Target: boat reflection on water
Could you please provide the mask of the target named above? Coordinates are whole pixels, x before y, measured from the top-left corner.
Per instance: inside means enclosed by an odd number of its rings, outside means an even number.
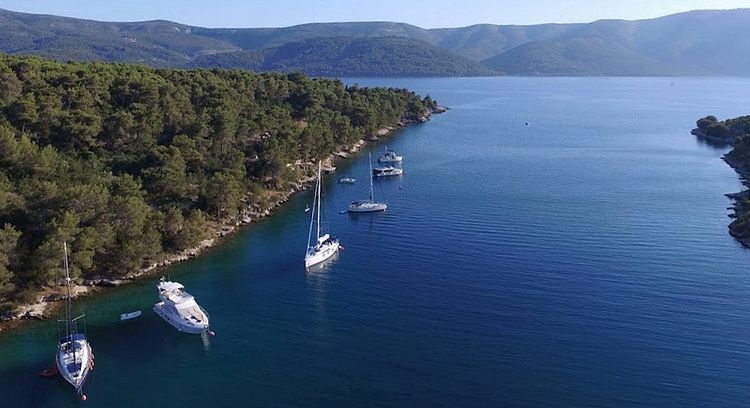
[[[210,343],[211,335],[209,331],[203,331],[201,334],[201,340],[203,344],[204,348],[204,349],[207,353],[210,349]]]

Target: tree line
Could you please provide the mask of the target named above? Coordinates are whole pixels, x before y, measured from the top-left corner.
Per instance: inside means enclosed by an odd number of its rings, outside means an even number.
[[[71,248],[72,273],[76,278],[121,277],[171,253],[193,247],[206,238],[209,224],[236,216],[244,206],[262,201],[266,191],[284,187],[299,177],[299,168],[288,164],[319,159],[380,129],[403,120],[416,120],[435,106],[435,102],[405,89],[348,87],[340,81],[290,74],[198,69],[194,70],[156,69],[139,65],[70,62],[62,63],[36,57],[0,56],[0,309],[9,310],[45,285],[54,285],[61,277],[61,244],[66,240]]]

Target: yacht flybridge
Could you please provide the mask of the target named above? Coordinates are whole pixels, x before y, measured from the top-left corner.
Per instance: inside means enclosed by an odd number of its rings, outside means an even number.
[[[404,156],[400,156],[395,153],[395,151],[391,150],[386,147],[384,154],[378,158],[378,162],[381,163],[398,163],[402,162]]]
[[[64,264],[66,276],[67,293],[65,311],[65,333],[59,340],[57,353],[55,361],[58,373],[69,383],[73,386],[82,400],[86,400],[86,396],[83,392],[83,386],[94,365],[94,354],[85,334],[78,331],[77,322],[85,316],[83,315],[73,318],[72,311],[71,281],[69,270],[67,250],[67,244],[64,242]]]
[[[153,308],[154,312],[177,329],[182,332],[193,334],[200,334],[209,330],[209,319],[207,313],[198,305],[193,296],[184,290],[184,286],[177,282],[166,281],[162,280],[157,286],[161,302],[156,303]]]
[[[306,253],[305,258],[305,269],[323,262],[330,258],[337,253],[340,247],[339,241],[333,238],[328,234],[321,235],[321,226],[320,222],[321,210],[321,163],[319,162],[318,174],[313,205],[311,215],[311,219]],[[315,244],[311,245],[314,227],[315,225],[316,237]]]
[[[363,213],[385,211],[387,208],[387,204],[374,201],[373,184],[373,180],[372,159],[370,154],[369,158],[370,162],[370,181],[369,200],[360,200],[351,202],[347,210],[350,213]]]

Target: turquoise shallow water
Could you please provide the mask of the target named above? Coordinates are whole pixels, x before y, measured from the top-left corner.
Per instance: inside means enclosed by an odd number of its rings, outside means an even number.
[[[340,164],[337,178],[347,174],[359,179],[355,186],[326,183],[324,203],[330,228],[346,247],[337,260],[321,271],[306,274],[302,266],[308,223],[304,209],[312,193],[299,194],[274,216],[248,228],[199,259],[170,268],[164,273],[184,283],[210,314],[217,336],[204,343],[199,336],[181,335],[153,314],[156,277],[77,303],[87,314],[88,333],[97,354],[97,366],[87,390],[89,407],[244,406],[640,406],[721,407],[745,405],[750,397],[750,255],[727,235],[727,193],[741,189],[736,174],[719,159],[724,152],[699,143],[689,132],[696,118],[709,113],[724,117],[746,114],[750,79],[630,78],[483,78],[479,79],[351,79],[364,85],[392,85],[427,93],[453,109],[425,124],[404,129],[386,143],[405,156],[405,177],[376,181],[375,194],[390,202],[388,213],[354,218],[338,214],[351,199],[366,198],[367,155]],[[35,322],[0,337],[0,393],[3,407],[59,407],[80,405],[70,388],[59,381],[38,379],[36,373],[51,362],[55,347],[54,322]],[[143,317],[125,324],[117,321],[120,312],[143,309]]]

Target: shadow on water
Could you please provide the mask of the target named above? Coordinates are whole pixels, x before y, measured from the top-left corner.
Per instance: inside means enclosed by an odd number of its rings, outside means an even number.
[[[710,139],[698,136],[694,136],[696,141],[699,146],[708,147],[718,150],[725,151],[729,150],[732,146],[725,142],[713,139]]]

